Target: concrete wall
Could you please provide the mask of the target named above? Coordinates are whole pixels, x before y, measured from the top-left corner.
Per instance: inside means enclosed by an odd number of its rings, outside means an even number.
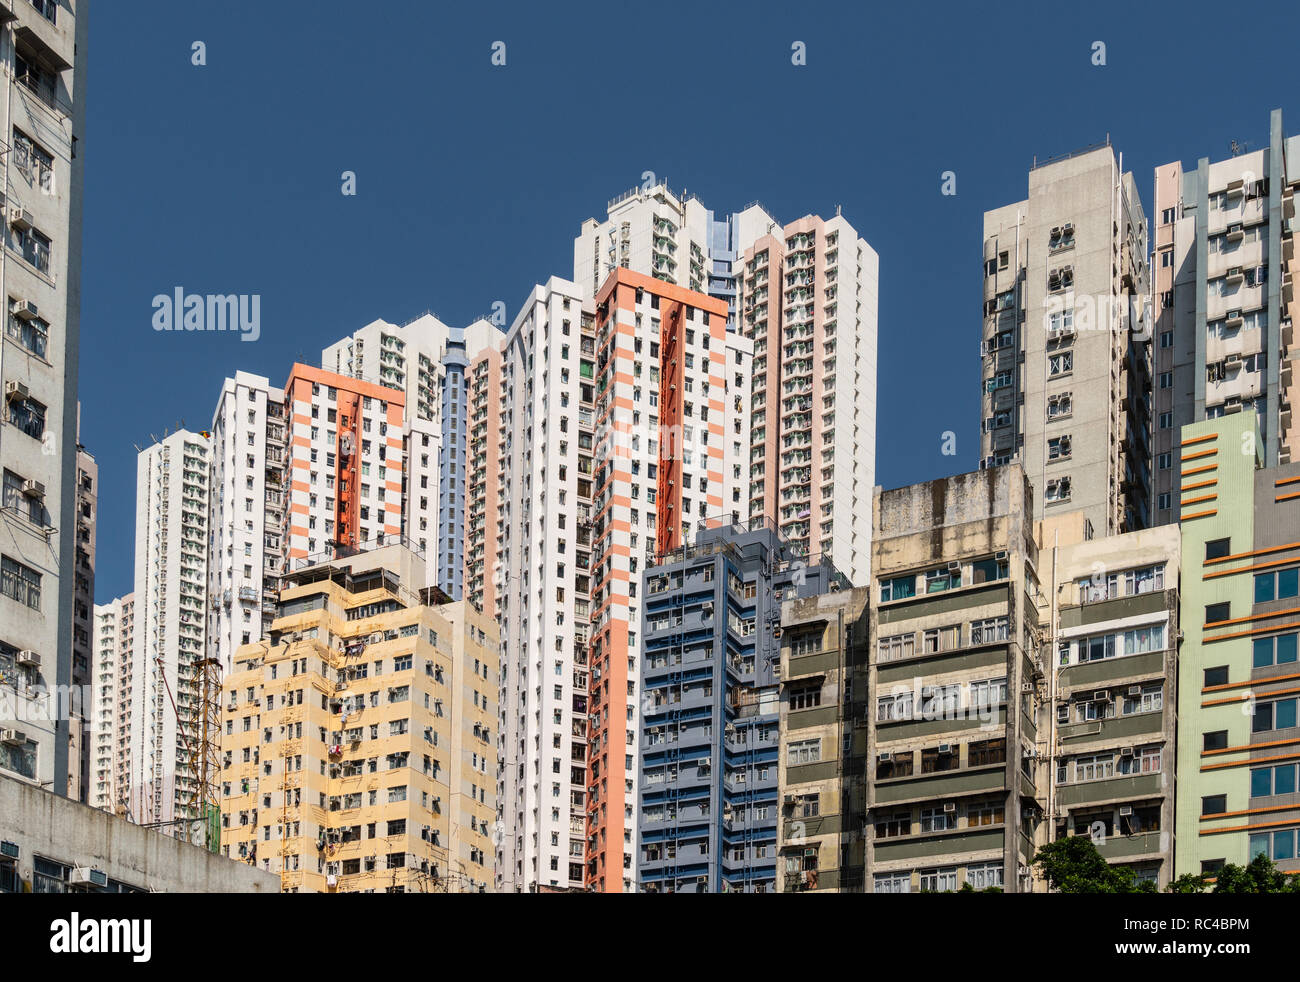
[[[134,887],[161,892],[238,893],[270,893],[279,891],[279,877],[267,874],[49,792],[15,779],[0,777],[0,838],[18,844],[17,870],[22,892],[30,892],[34,855],[75,867],[89,866],[104,872],[109,878]]]

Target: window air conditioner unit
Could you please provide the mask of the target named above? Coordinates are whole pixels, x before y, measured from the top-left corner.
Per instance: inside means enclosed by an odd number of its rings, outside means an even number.
[[[18,207],[10,208],[9,215],[10,223],[12,227],[22,230],[26,230],[32,228],[33,224],[30,210]]]
[[[957,808],[956,803],[954,802],[946,802],[943,806],[943,811],[946,813],[955,813]]]
[[[940,754],[947,754],[951,752],[951,745],[947,743],[942,743],[938,745],[937,752]]]
[[[1129,695],[1140,695],[1142,691],[1142,687],[1139,685],[1132,685],[1127,690]]]
[[[1035,691],[1035,685],[1031,682],[1023,682],[1021,686],[1021,693],[1031,693]]]
[[[791,805],[795,804],[797,799],[795,795],[791,794],[785,794],[782,801],[786,804]]]
[[[12,728],[0,730],[0,743],[8,745],[21,745],[26,743],[27,740],[25,732]]]
[[[1020,877],[1028,877],[1030,874],[1030,867],[1024,864],[1018,864],[1017,872]]]
[[[1108,692],[1105,690],[1095,690],[1093,693],[1093,701],[1108,701]]]
[[[1119,808],[1119,814],[1121,817],[1132,816],[1132,805],[1121,805]]]
[[[105,872],[91,867],[78,867],[69,869],[67,883],[72,884],[86,884],[101,887],[107,887],[107,876]]]
[[[995,555],[995,561],[1003,561],[1007,560],[1009,555],[1007,551],[998,551]]]
[[[19,665],[30,667],[39,667],[41,663],[40,655],[36,650],[30,649],[26,649],[18,652],[16,660]]]
[[[30,320],[38,317],[38,309],[36,304],[30,300],[16,299],[11,304],[11,313],[16,317],[23,320]]]
[[[25,496],[37,499],[44,499],[46,491],[45,486],[42,482],[32,479],[24,480],[22,491]]]
[[[1122,747],[1120,750],[1120,756],[1125,757],[1130,757],[1134,756],[1134,751],[1133,747]]]
[[[5,383],[5,396],[7,401],[24,401],[29,397],[30,393],[27,385],[21,382],[15,381],[9,381]]]
[[[958,561],[954,561],[947,564],[947,569],[950,571],[961,571],[961,563]]]

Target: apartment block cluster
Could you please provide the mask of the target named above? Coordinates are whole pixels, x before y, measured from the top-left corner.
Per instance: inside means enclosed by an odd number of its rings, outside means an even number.
[[[1104,858],[1157,885],[1262,854],[1300,873],[1300,731],[1294,687],[1300,554],[1300,463],[1292,463],[1294,202],[1300,146],[1273,113],[1266,150],[1155,168],[1153,224],[1134,178],[1109,142],[1032,166],[1026,199],[985,213],[981,263],[979,469],[889,491],[875,485],[878,255],[841,213],[782,223],[757,202],[724,217],[664,184],[630,189],[577,229],[571,279],[552,276],[531,289],[511,322],[483,317],[459,329],[428,313],[400,325],[376,319],[276,380],[240,371],[219,385],[209,429],[163,433],[138,454],[133,591],[94,605],[96,463],[76,438],[76,290],[76,250],[56,248],[79,224],[75,38],[84,25],[0,4],[11,97],[39,132],[13,125],[7,216],[4,469],[0,676],[27,710],[0,731],[0,771],[251,867],[247,888],[302,892],[1043,892],[1033,856],[1060,836],[1089,836]],[[36,705],[52,685],[89,691],[85,703],[42,722]],[[0,893],[17,880],[15,857],[0,856]],[[67,274],[37,276],[55,257]]]

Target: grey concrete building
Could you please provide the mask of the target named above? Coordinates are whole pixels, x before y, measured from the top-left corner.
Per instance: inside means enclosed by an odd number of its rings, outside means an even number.
[[[781,601],[780,736],[779,781],[782,805],[778,851],[777,890],[781,892],[862,892],[864,888],[868,708],[869,588],[862,587]]]
[[[65,792],[68,782],[69,725],[66,712],[46,712],[39,704],[50,689],[71,684],[74,579],[66,572],[74,569],[77,448],[76,390],[78,376],[83,155],[75,153],[77,137],[84,136],[86,22],[84,0],[59,3],[0,3],[0,61],[4,62],[1,138],[9,149],[0,160],[5,179],[4,249],[0,253],[0,295],[6,304],[4,337],[0,344],[0,378],[4,387],[0,416],[0,467],[3,471],[3,507],[0,511],[0,685],[6,687],[5,712],[25,738],[0,752],[0,769]]]
[[[1021,466],[1012,464],[896,489],[875,491],[870,616],[868,745],[872,753],[867,784],[866,862],[868,891],[898,893],[996,887],[1012,893],[1033,891],[1032,858],[1047,836],[1047,767],[1040,746],[1048,705],[1039,613],[1040,577],[1032,519],[1034,494]]]
[[[1295,393],[1294,196],[1300,177],[1300,136],[1285,136],[1281,109],[1270,115],[1267,143],[1254,150],[1234,143],[1232,156],[1213,162],[1202,156],[1192,170],[1175,161],[1155,168],[1155,241],[1153,265],[1155,282],[1154,389],[1154,520],[1160,524],[1178,521],[1180,434],[1185,425],[1250,409],[1257,412],[1265,466],[1274,467],[1294,460],[1299,438],[1293,415]]]
[[[279,893],[280,877],[242,864],[0,773],[0,893],[122,893],[155,892],[213,893]]]
[[[1135,182],[1108,143],[1038,164],[1030,170],[1027,199],[984,213],[983,328],[981,343],[981,468],[1019,461],[1034,488],[1034,518],[1066,511],[1083,510],[1098,536],[1145,527],[1150,524],[1150,340],[1148,318],[1147,225]]]
[[[78,441],[76,490],[77,498],[75,519],[76,536],[72,622],[72,684],[77,695],[71,707],[73,711],[69,724],[68,796],[83,802],[89,801],[91,743],[94,730],[90,721],[91,699],[90,690],[93,667],[93,622],[98,482],[98,468],[94,457]]]

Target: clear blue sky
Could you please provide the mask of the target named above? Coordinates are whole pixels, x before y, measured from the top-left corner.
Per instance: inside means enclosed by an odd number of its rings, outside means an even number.
[[[572,241],[580,222],[651,170],[721,213],[760,199],[781,221],[842,210],[880,254],[878,482],[889,488],[977,466],[981,212],[1025,196],[1030,162],[1110,137],[1137,178],[1149,213],[1152,167],[1169,160],[1226,157],[1232,139],[1265,146],[1269,111],[1281,106],[1288,132],[1300,129],[1296,82],[1296,6],[1242,4],[1070,4],[584,3],[95,0],[90,13],[81,366],[82,438],[101,468],[96,596],[100,603],[132,589],[135,449],[168,427],[208,428],[221,379],[243,368],[282,383],[293,360],[315,361],[322,347],[377,317],[400,323],[428,309],[459,326],[504,300],[512,318],[530,286],[553,274],[572,276]],[[179,286],[196,293],[261,294],[262,340],[246,344],[235,334],[155,333],[150,300]],[[943,431],[958,433],[957,457],[940,455]],[[957,196],[939,195],[944,170],[957,172]],[[357,172],[358,195],[339,193],[345,170]],[[791,66],[793,41],[807,43],[807,66]],[[1105,67],[1089,62],[1095,39],[1107,43]],[[506,67],[489,63],[497,39],[507,43]],[[206,43],[207,66],[190,64],[195,40]]]

